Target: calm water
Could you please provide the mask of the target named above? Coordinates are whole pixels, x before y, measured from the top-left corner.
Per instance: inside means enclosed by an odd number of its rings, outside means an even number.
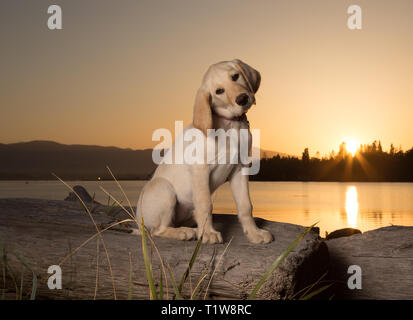
[[[323,182],[250,182],[251,197],[254,207],[254,216],[276,221],[307,225],[317,222],[323,236],[325,231],[330,232],[340,228],[353,227],[365,231],[392,224],[413,226],[413,183],[345,183]],[[62,200],[68,195],[68,189],[59,181],[31,181],[27,183],[23,181],[0,181],[0,198],[15,197],[24,197]],[[97,202],[107,203],[108,198],[99,186],[106,190],[122,203],[127,203],[115,182],[109,181],[98,182],[94,181],[68,182],[71,186],[82,184],[91,194],[95,193]],[[232,198],[229,185],[225,184],[213,194],[214,212],[221,213],[236,213],[235,204]],[[136,205],[139,193],[145,182],[141,181],[122,181],[121,184],[132,205]]]

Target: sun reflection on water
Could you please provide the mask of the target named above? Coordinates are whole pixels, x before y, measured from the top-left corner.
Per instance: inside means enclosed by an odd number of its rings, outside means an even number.
[[[354,186],[348,186],[346,192],[346,197],[345,210],[346,210],[348,226],[354,228],[357,226],[357,219],[359,206],[357,188]]]

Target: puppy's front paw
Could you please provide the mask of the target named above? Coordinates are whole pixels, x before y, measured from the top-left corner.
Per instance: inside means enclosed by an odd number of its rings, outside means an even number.
[[[202,242],[204,243],[208,243],[212,244],[217,243],[222,243],[223,241],[222,236],[220,232],[213,230],[209,230],[211,231],[205,231],[202,236]]]
[[[272,235],[269,231],[262,229],[257,228],[257,229],[249,231],[246,234],[248,239],[251,243],[262,244],[268,243],[272,241],[273,240],[273,236]]]
[[[184,227],[180,227],[178,233],[178,239],[181,240],[192,240],[196,238],[196,230],[193,228]]]

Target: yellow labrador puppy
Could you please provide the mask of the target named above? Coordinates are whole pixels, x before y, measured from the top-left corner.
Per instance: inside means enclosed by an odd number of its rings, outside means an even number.
[[[184,240],[190,240],[203,235],[203,242],[212,243],[222,243],[222,234],[214,229],[212,221],[212,205],[211,194],[222,184],[229,180],[243,230],[250,242],[257,243],[269,243],[274,237],[267,231],[257,227],[252,216],[252,207],[249,194],[248,181],[248,175],[242,174],[243,163],[228,162],[223,164],[206,162],[203,164],[195,163],[161,163],[157,168],[152,178],[145,186],[141,192],[137,207],[137,217],[139,221],[143,216],[145,226],[156,236]],[[183,131],[197,128],[206,141],[209,129],[222,129],[226,131],[232,129],[238,132],[242,129],[249,129],[249,124],[245,114],[255,102],[255,94],[259,87],[261,78],[259,72],[243,62],[237,59],[236,60],[220,62],[211,66],[206,73],[196,96],[194,108],[193,123]],[[174,153],[177,149],[177,141],[168,151]],[[248,148],[251,149],[251,138],[248,138]],[[187,141],[183,146],[184,151],[188,146]],[[197,228],[188,227],[196,223]],[[221,151],[217,150],[216,158]],[[228,155],[228,150],[223,152]]]

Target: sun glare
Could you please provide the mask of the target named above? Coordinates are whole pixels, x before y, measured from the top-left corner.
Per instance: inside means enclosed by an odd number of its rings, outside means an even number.
[[[346,150],[352,154],[353,157],[356,153],[359,146],[359,142],[353,139],[347,139],[345,140],[346,146]]]
[[[348,223],[349,227],[355,228],[357,225],[357,219],[359,207],[358,199],[358,195],[357,188],[354,186],[349,186],[346,191],[345,210],[346,210],[347,218]]]

